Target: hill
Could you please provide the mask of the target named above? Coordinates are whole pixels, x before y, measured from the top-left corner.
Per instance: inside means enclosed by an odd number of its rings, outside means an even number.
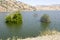
[[[27,10],[31,11],[35,10],[35,7],[28,5],[19,1],[18,3],[16,0],[1,0],[0,3],[0,9],[1,13],[3,11],[13,11],[20,10],[29,11]]]
[[[32,6],[19,1],[13,0],[0,0],[0,12],[7,12],[19,10],[26,11],[34,11],[47,10],[60,10],[60,5],[59,4],[53,5],[41,5],[37,6],[39,5],[35,6]]]
[[[35,6],[36,8],[36,10],[60,10],[60,5],[56,4],[57,5],[45,5]]]

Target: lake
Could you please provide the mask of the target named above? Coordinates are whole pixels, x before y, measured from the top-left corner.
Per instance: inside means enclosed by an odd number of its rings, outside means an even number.
[[[26,11],[25,12],[21,12],[22,18],[23,23],[18,26],[13,27],[9,26],[5,23],[5,17],[8,13],[9,15],[9,12],[1,12],[0,15],[0,39],[6,40],[7,38],[11,38],[12,40],[12,37],[18,38],[22,38],[33,37],[41,36],[41,32],[44,32],[48,30],[52,31],[55,30],[60,31],[60,11],[28,11],[30,12]],[[50,16],[51,22],[50,24],[43,24],[40,22],[41,16],[44,14],[48,14]]]

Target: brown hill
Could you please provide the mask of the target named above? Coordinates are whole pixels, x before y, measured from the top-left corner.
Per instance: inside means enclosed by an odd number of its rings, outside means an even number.
[[[60,10],[60,5],[55,4],[57,5],[51,5],[45,6],[47,5],[43,6],[45,5],[41,6],[43,5],[38,6],[34,6],[28,5],[24,3],[19,1],[18,3],[16,0],[0,0],[0,12],[6,12],[19,10],[26,11],[34,11],[47,10]]]
[[[60,10],[60,5],[56,4],[58,5],[54,5],[42,6],[36,6],[36,10]]]
[[[35,10],[35,7],[28,5],[19,1],[18,3],[16,0],[3,0],[1,1],[0,2],[0,11],[13,11],[20,10],[29,11],[27,10],[31,11]]]

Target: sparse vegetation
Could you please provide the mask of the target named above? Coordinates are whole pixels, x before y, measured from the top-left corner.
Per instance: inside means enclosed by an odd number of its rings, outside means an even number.
[[[46,35],[54,35],[58,33],[58,31],[54,30],[52,30],[52,31],[48,29],[49,30],[47,30],[40,32],[41,34],[40,33],[41,36]]]
[[[50,20],[49,15],[45,14],[41,17],[41,20],[40,21],[44,23],[50,23]]]
[[[6,16],[6,23],[13,24],[17,24],[22,23],[22,17],[20,13],[20,11],[15,11],[17,12],[13,12],[13,13]]]

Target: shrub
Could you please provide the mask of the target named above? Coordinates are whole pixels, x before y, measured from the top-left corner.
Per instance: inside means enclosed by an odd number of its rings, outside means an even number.
[[[41,20],[39,21],[46,23],[50,23],[50,20],[49,15],[45,14],[41,17]]]
[[[13,13],[6,16],[6,23],[13,24],[23,23],[22,22],[22,17],[20,13],[20,11],[15,11],[17,12],[13,12]]]

